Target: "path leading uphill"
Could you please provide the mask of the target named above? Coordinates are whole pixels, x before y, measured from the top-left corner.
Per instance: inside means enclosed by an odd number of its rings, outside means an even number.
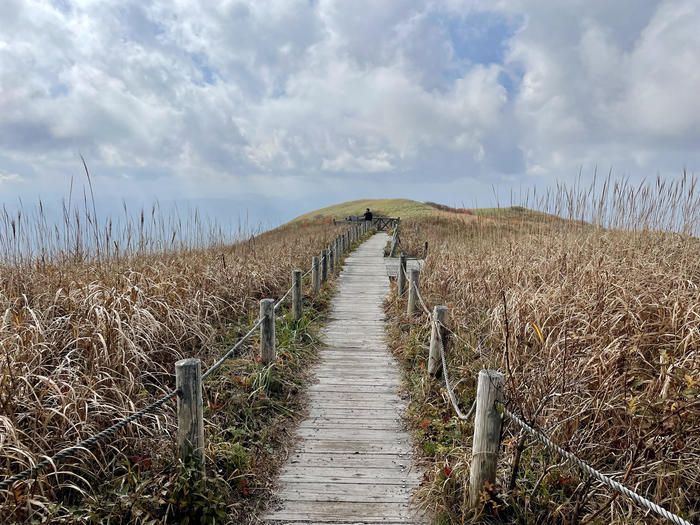
[[[318,382],[310,387],[310,405],[308,417],[299,425],[297,446],[282,470],[279,490],[266,518],[268,523],[426,523],[410,507],[409,500],[423,477],[413,464],[410,437],[402,428],[399,416],[405,405],[398,396],[399,371],[384,342],[384,314],[382,304],[390,289],[382,253],[389,236],[382,233],[373,236],[347,257],[338,281],[338,292],[333,301],[329,321],[321,335],[327,346],[321,353],[321,361],[315,372]]]

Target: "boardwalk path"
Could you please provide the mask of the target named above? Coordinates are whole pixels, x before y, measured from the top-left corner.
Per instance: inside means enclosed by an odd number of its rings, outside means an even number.
[[[422,476],[413,465],[410,437],[401,427],[399,417],[404,405],[398,396],[399,372],[384,343],[384,316],[382,303],[390,288],[382,252],[389,237],[384,233],[374,235],[347,258],[339,280],[338,292],[333,301],[329,322],[321,334],[328,347],[322,350],[320,364],[316,370],[318,383],[310,387],[310,413],[298,430],[299,442],[282,471],[280,481],[281,489],[276,496],[282,503],[265,518],[270,523],[425,523],[409,509],[409,500]]]

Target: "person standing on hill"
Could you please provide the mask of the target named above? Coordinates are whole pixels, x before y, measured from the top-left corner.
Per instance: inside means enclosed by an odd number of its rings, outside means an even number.
[[[373,217],[373,215],[369,208],[367,208],[365,213],[364,214],[364,219],[367,221],[372,221]]]

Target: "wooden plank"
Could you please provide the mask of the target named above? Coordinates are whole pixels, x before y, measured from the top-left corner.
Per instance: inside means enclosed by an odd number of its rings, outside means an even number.
[[[295,472],[285,473],[280,476],[280,485],[286,487],[293,483],[301,488],[305,485],[328,484],[343,485],[347,491],[355,490],[355,493],[368,495],[375,492],[373,487],[392,486],[414,486],[420,483],[422,476],[417,473],[405,475],[399,472],[394,476],[386,475],[379,475],[382,471],[375,468],[373,472],[359,473],[343,469],[326,469],[334,472],[330,474],[316,474],[312,471]],[[408,496],[403,502],[408,501]]]
[[[414,515],[407,502],[403,503],[350,502],[309,502],[287,501],[284,509],[274,513],[267,519],[286,520],[307,520],[315,523],[321,520],[334,521],[338,523],[351,523],[359,521],[365,522],[369,520],[380,521],[384,523],[404,523],[407,518],[411,519]]]
[[[398,395],[399,367],[386,348],[383,303],[390,287],[382,254],[387,235],[376,235],[346,258],[343,270],[338,277],[338,291],[331,306],[327,325],[320,333],[325,345],[315,371],[316,381],[309,389],[309,405],[307,416],[296,431],[298,441],[280,474],[280,489],[275,497],[282,503],[277,510],[271,509],[264,518],[265,523],[313,523],[317,525],[345,523],[428,523],[409,504],[413,493],[423,479],[422,471],[414,466],[410,436],[404,429],[399,416],[406,406]]]
[[[369,467],[365,465],[357,465],[353,467],[319,466],[310,466],[298,464],[293,464],[285,467],[281,472],[279,476],[288,482],[294,478],[321,478],[320,482],[342,478],[346,478],[369,481],[374,480],[384,480],[388,483],[389,480],[397,480],[400,484],[405,480],[410,479],[417,480],[422,478],[422,474],[416,471],[410,471],[405,467],[396,466],[392,468],[385,468],[381,469]]]
[[[405,442],[395,443],[374,443],[347,441],[304,441],[296,448],[295,452],[316,452],[339,453],[363,453],[368,455],[377,454],[404,454],[408,455],[410,450],[410,444]]]
[[[339,453],[334,454],[303,452],[290,454],[286,465],[288,466],[297,464],[309,467],[317,466],[321,467],[332,466],[338,468],[346,467],[353,468],[360,466],[368,468],[380,469],[384,468],[393,469],[397,468],[402,469],[411,469],[412,463],[404,456],[387,454],[382,456],[374,455],[368,457],[364,455]]]
[[[323,428],[325,429],[302,428],[297,431],[297,435],[306,439],[306,441],[345,441],[375,443],[384,442],[390,443],[399,442],[408,442],[410,437],[406,434],[398,434],[394,429],[390,430],[366,429],[357,429],[350,433],[344,429]]]

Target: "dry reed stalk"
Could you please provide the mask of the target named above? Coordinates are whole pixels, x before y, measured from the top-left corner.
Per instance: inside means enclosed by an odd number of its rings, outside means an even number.
[[[627,220],[626,215],[657,217],[657,224],[669,224],[669,215],[654,208],[682,198],[676,209],[698,198],[687,194],[688,182],[667,193],[651,198],[647,187],[632,193],[619,190],[620,200],[605,208],[606,217],[626,230],[605,229],[571,221],[544,222],[535,214],[469,220],[423,219],[417,229],[406,223],[402,239],[406,252],[420,254],[426,239],[432,245],[422,273],[422,293],[431,304],[447,304],[450,309],[453,329],[471,346],[456,341],[448,353],[451,369],[474,377],[482,367],[505,370],[504,345],[508,336],[511,373],[506,394],[511,406],[558,442],[604,473],[628,473],[628,485],[646,497],[685,517],[700,511],[700,240],[686,233],[697,217],[697,208],[672,217],[682,233],[648,230],[650,219]],[[593,485],[584,500],[575,497],[584,487],[575,484],[578,474],[561,467],[556,478],[543,480],[552,501],[531,496],[541,509],[529,519],[568,519],[577,507],[581,519],[593,514],[611,495],[602,487]],[[469,513],[446,494],[437,497],[433,488],[422,493],[423,505],[460,519]],[[625,498],[615,498],[604,513],[607,521],[623,523],[631,515],[641,519],[640,509]],[[529,451],[522,455],[520,471],[540,472],[559,460],[542,451]],[[552,209],[572,208],[574,215],[603,204],[572,201],[577,192],[559,188],[565,202],[549,203]],[[436,403],[435,391],[415,395],[425,403]],[[465,403],[470,399],[471,379],[461,384]],[[446,452],[446,456],[467,465],[461,453]],[[506,453],[500,483],[507,487]],[[516,434],[506,436],[506,444],[516,446]],[[442,461],[442,455],[433,473],[439,481]],[[503,291],[508,311],[504,317]]]
[[[191,355],[203,358],[203,367],[217,359],[216,342],[236,324],[245,323],[261,297],[280,297],[289,286],[291,269],[308,267],[308,253],[317,253],[340,231],[329,224],[309,227],[275,230],[232,245],[218,245],[206,250],[183,249],[159,253],[144,253],[145,240],[135,254],[121,254],[117,257],[73,257],[61,252],[42,258],[18,258],[19,264],[0,264],[0,372],[0,475],[4,478],[38,462],[43,454],[49,455],[103,429],[173,388],[174,362]],[[19,483],[10,491],[0,491],[0,521],[40,516],[55,501],[73,501],[109,476],[125,457],[144,457],[155,465],[170,453],[174,421],[172,406],[148,416],[74,462],[40,474],[36,482]]]

